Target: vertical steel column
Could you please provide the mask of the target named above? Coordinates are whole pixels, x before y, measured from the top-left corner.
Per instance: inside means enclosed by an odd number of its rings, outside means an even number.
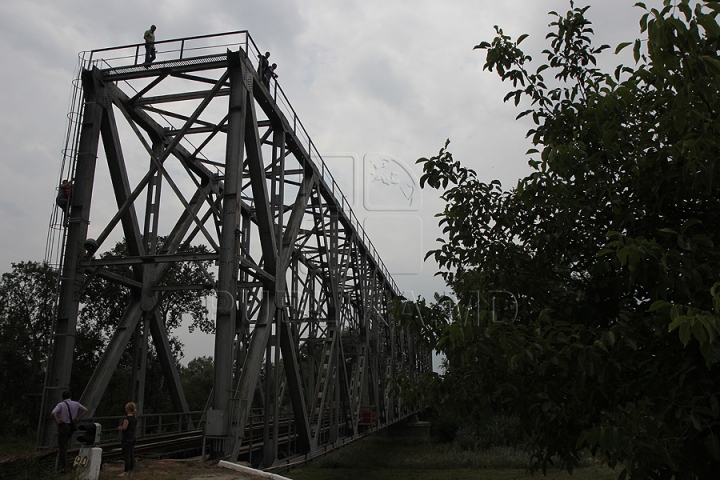
[[[154,285],[157,277],[157,265],[143,265],[142,273],[143,289],[142,309],[146,312],[136,328],[135,339],[132,386],[129,401],[137,401],[138,414],[142,415],[144,407],[144,395],[146,383],[147,360],[149,337],[149,320],[148,313],[157,301],[158,294],[152,292],[151,289]],[[162,174],[158,169],[148,183],[143,236],[143,246],[147,255],[156,255],[162,180]],[[157,159],[162,153],[163,145],[159,140],[153,143],[153,154]],[[151,159],[150,168],[155,164]]]
[[[213,409],[221,413],[222,436],[227,436],[229,432],[232,382],[233,349],[236,327],[236,302],[239,252],[240,198],[246,112],[248,100],[248,88],[244,81],[245,69],[237,53],[228,52],[230,91],[228,113],[224,187],[222,205],[222,220],[218,272],[218,298],[217,303],[214,363],[215,367],[213,387]],[[213,444],[211,455],[220,457],[228,447],[227,442],[220,442],[225,445]]]
[[[240,269],[239,274],[237,297],[235,303],[237,311],[236,316],[236,329],[235,333],[236,337],[235,352],[235,374],[234,383],[238,380],[240,371],[243,365],[244,358],[249,345],[250,331],[250,322],[248,310],[248,305],[250,294],[252,288],[249,283],[249,274],[245,271]],[[240,240],[240,250],[243,256],[250,257],[250,235],[252,222],[248,213],[244,209],[241,213]]]
[[[128,398],[128,401],[136,402],[138,415],[142,415],[144,407],[144,395],[147,364],[149,321],[144,318],[137,324],[134,335],[133,356],[133,367]]]
[[[308,266],[307,270],[305,290],[307,298],[309,316],[308,317],[308,323],[309,335],[306,341],[308,353],[307,361],[308,381],[307,396],[305,400],[308,406],[312,406],[315,400],[316,381],[320,366],[319,367],[316,355],[321,348],[318,344],[321,339],[318,337],[319,323],[319,307],[317,306],[315,285],[317,281],[316,269]]]
[[[261,464],[264,467],[272,466],[277,458],[279,415],[279,376],[280,354],[280,340],[283,317],[281,313],[286,300],[287,287],[286,283],[284,265],[278,264],[276,276],[276,303],[278,307],[273,324],[271,333],[266,352],[266,376],[263,437],[263,458]],[[284,201],[285,153],[284,149],[285,139],[284,131],[278,126],[273,131],[273,142],[271,168],[270,204],[272,216],[275,220],[275,241],[278,251],[278,258],[284,258],[283,247]]]
[[[329,422],[328,442],[333,443],[338,439],[339,403],[339,379],[340,375],[339,352],[342,347],[341,314],[342,316],[341,291],[343,284],[343,277],[341,273],[340,250],[339,240],[340,234],[340,227],[337,206],[330,206],[329,231],[328,265],[329,269],[328,275],[331,285],[328,294],[329,305],[328,336],[333,329],[336,345],[329,360],[328,370],[335,373],[330,378],[331,385],[328,390]]]
[[[85,254],[84,243],[87,237],[93,186],[103,111],[107,106],[103,87],[96,69],[82,73],[82,81],[85,100],[73,188],[71,196],[65,256],[61,280],[57,320],[55,324],[53,343],[48,369],[48,380],[44,394],[45,398],[43,403],[48,411],[41,413],[41,424],[39,438],[44,439],[42,443],[46,446],[54,445],[55,430],[54,425],[49,416],[50,411],[61,399],[62,390],[69,389],[73,358],[79,303],[77,292],[83,280],[83,273],[78,263]]]

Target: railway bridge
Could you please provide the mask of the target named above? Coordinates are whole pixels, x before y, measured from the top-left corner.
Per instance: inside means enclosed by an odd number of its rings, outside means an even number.
[[[333,447],[413,414],[393,392],[393,377],[400,372],[412,376],[431,368],[429,353],[416,350],[414,338],[395,325],[387,304],[401,293],[277,81],[264,82],[258,75],[258,58],[261,53],[246,30],[156,42],[157,59],[146,65],[142,43],[81,53],[60,177],[73,183],[67,212],[58,209],[52,219],[47,252],[59,267],[57,314],[43,400],[43,414],[50,410],[70,383],[81,295],[98,278],[127,288],[129,298],[107,347],[79,399],[93,417],[124,352],[132,345],[134,358],[129,400],[137,401],[141,415],[147,386],[145,379],[150,341],[158,359],[176,413],[189,412],[164,322],[158,310],[164,297],[188,290],[211,289],[216,294],[213,391],[200,426],[212,457],[235,459],[247,444],[251,413],[264,424],[262,465],[269,466]],[[213,283],[181,284],[164,281],[173,264],[200,265]],[[55,425],[42,414],[37,446],[54,445]],[[113,239],[125,239],[128,252],[107,256]],[[184,428],[198,429],[198,423],[187,422]],[[100,204],[90,213],[93,199]],[[204,244],[204,251],[190,249]],[[112,201],[101,202],[103,193]]]

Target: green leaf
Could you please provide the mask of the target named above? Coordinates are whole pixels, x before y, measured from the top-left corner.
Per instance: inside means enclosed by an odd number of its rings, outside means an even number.
[[[663,300],[660,300],[653,302],[648,310],[650,312],[657,311],[657,310],[669,307],[672,305],[670,302]]]
[[[680,325],[680,330],[679,334],[682,345],[685,347],[687,346],[691,338],[692,332],[692,328],[690,323],[685,322]]]
[[[689,22],[692,17],[692,11],[689,6],[684,2],[682,1],[676,4],[677,8],[685,15],[686,21],[688,21]]]
[[[623,49],[632,44],[632,42],[621,42],[616,48],[614,53],[616,54],[620,53]]]
[[[711,433],[706,436],[703,442],[706,450],[715,460],[720,461],[720,441],[715,433]]]
[[[685,234],[686,231],[690,228],[703,222],[700,219],[696,218],[692,218],[683,223],[683,224],[680,229],[680,233]]]
[[[679,133],[683,133],[684,132],[687,121],[687,116],[686,118],[685,112],[677,112],[679,113],[674,116],[674,123],[675,131]]]
[[[696,320],[692,323],[693,329],[693,336],[699,341],[701,345],[704,345],[708,340],[707,334],[702,322]]]

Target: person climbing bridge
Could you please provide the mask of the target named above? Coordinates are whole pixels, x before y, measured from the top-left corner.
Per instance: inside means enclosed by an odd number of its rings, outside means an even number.
[[[156,56],[155,41],[155,37],[154,33],[156,30],[156,25],[151,25],[150,29],[146,30],[144,34],[145,45],[146,53],[144,65],[148,69],[153,60],[155,60]]]
[[[71,182],[67,180],[63,180],[60,184],[58,188],[58,193],[56,199],[56,203],[63,211],[67,215],[68,211],[69,203],[70,196],[72,191],[72,186]]]

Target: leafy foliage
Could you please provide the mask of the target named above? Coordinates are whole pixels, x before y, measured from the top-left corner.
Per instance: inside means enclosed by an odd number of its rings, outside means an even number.
[[[205,411],[213,385],[214,369],[214,363],[212,357],[202,356],[190,361],[186,367],[181,368],[179,373],[188,404],[191,411]]]
[[[662,10],[645,8],[639,28],[648,38],[632,43],[636,67],[619,66],[609,75],[596,69],[596,56],[609,47],[592,47],[587,8],[572,7],[564,17],[554,12],[546,63],[531,73],[530,60],[515,41],[496,26],[498,37],[475,47],[487,52],[485,67],[514,85],[504,100],[530,99],[531,107],[518,116],[531,116],[535,126],[527,133],[536,147],[529,151],[534,172],[508,192],[496,181],[485,183],[451,156],[447,143],[435,157],[418,159],[424,170],[420,185],[442,190],[447,206],[438,217],[448,240],[427,254],[437,261],[457,300],[439,296],[429,305],[423,300],[397,305],[396,313],[431,346],[447,356],[445,376],[429,375],[410,391],[418,400],[468,412],[478,403],[519,417],[533,455],[533,468],[544,470],[557,459],[571,472],[587,447],[611,466],[624,465],[621,478],[679,479],[714,478],[720,466],[720,339],[720,242],[716,227],[720,222],[720,120],[719,2],[706,1],[691,8],[689,0],[665,1]],[[552,87],[543,76],[553,72]],[[622,43],[616,52],[632,44]]]
[[[196,327],[205,333],[214,333],[214,326],[208,315],[205,299],[212,294],[213,276],[208,270],[210,262],[180,263],[173,265],[158,283],[159,286],[178,285],[207,285],[205,290],[181,290],[161,293],[159,311],[168,333],[171,348],[176,359],[181,359],[183,345],[173,333],[181,324],[183,317],[189,316],[191,322],[188,329],[192,332]],[[107,345],[130,299],[130,288],[97,277],[83,293],[78,330],[88,337],[94,339],[96,349],[86,353],[87,356],[96,355],[98,360]],[[98,413],[112,415],[116,413],[117,405],[133,399],[122,398],[127,394],[133,360],[132,356],[133,346],[131,342],[121,359],[116,371],[98,408]],[[155,349],[150,345],[145,384],[155,386],[145,390],[144,413],[169,411],[172,407],[164,384],[164,377],[157,360]],[[72,382],[82,389],[92,373],[92,369],[83,368],[83,363],[75,361]],[[110,258],[128,254],[125,241],[120,241],[112,249],[102,254],[101,258]],[[133,277],[129,266],[114,266],[109,268],[112,272]],[[207,253],[207,247],[202,245],[188,247],[185,251],[198,254]],[[84,352],[79,344],[76,350],[76,359]],[[163,236],[158,239],[160,244],[166,240]]]
[[[0,415],[0,434],[24,435],[36,429],[53,327],[57,272],[48,265],[36,262],[13,263],[13,270],[2,275],[0,285],[0,393],[6,400]],[[130,297],[129,289],[96,277],[82,293],[75,344],[71,391],[82,392],[116,328]],[[179,360],[182,356],[182,343],[172,334],[187,314],[191,319],[190,331],[197,328],[206,333],[213,333],[214,326],[208,315],[204,297],[212,294],[213,275],[207,270],[209,262],[174,265],[158,285],[196,284],[209,286],[204,290],[183,290],[163,295],[159,309],[169,334],[174,356]],[[133,347],[132,343],[127,348],[98,408],[97,415],[116,415],[123,412],[117,408],[127,402]],[[164,377],[151,344],[145,382],[154,387],[145,389],[145,413],[168,411],[172,408],[167,389],[163,388]],[[193,387],[196,396],[204,396],[199,409],[204,408],[209,389],[202,383]],[[103,257],[117,256],[126,251],[125,242],[119,242],[111,251],[104,253]],[[113,267],[114,272],[132,276],[128,266]],[[206,246],[189,247],[194,253],[206,253]]]
[[[205,333],[214,333],[214,325],[208,317],[209,313],[204,301],[207,296],[213,295],[212,287],[214,283],[214,276],[207,270],[211,262],[205,262],[180,263],[173,265],[158,283],[158,286],[179,285],[206,285],[206,290],[181,290],[165,293],[161,298],[159,310],[169,333],[179,327],[184,315],[189,315],[192,321],[188,327],[191,332],[196,328]],[[91,331],[105,342],[109,340],[130,299],[130,291],[127,287],[99,278],[94,280],[83,294],[80,321],[85,331]],[[128,254],[125,240],[116,244],[114,248],[102,254],[100,258],[110,258]],[[107,267],[113,272],[132,277],[132,273],[129,266]],[[208,253],[207,247],[202,245],[188,247],[186,252],[198,254]],[[176,354],[180,354],[182,346],[176,338],[171,339]],[[158,241],[162,242],[166,239],[161,237]]]
[[[38,414],[51,338],[53,315],[53,304],[56,281],[56,272],[46,264],[34,262],[21,262],[12,264],[12,271],[3,274],[0,283],[0,354],[0,395],[4,400],[3,407],[0,411],[0,431],[24,436],[37,425]]]

